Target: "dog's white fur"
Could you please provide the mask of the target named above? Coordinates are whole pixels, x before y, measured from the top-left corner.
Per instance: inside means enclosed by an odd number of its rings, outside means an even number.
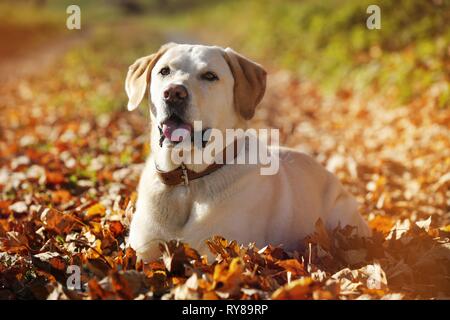
[[[204,241],[214,235],[220,235],[243,244],[254,243],[258,246],[282,244],[286,249],[295,249],[302,238],[313,232],[316,221],[320,218],[328,228],[349,225],[356,226],[359,234],[366,235],[371,234],[366,223],[357,211],[357,202],[342,186],[336,177],[326,170],[311,157],[288,148],[279,148],[280,167],[278,174],[265,176],[260,174],[260,165],[227,165],[204,177],[190,182],[189,186],[180,185],[173,187],[163,184],[156,175],[155,164],[160,169],[168,171],[178,167],[170,158],[171,146],[159,145],[160,136],[158,126],[168,114],[161,95],[169,84],[181,84],[187,88],[190,98],[185,120],[189,122],[200,119],[205,127],[215,128],[223,131],[228,128],[246,128],[246,120],[250,118],[265,89],[265,71],[258,65],[231,50],[210,46],[169,44],[163,47],[158,53],[139,59],[130,68],[126,82],[130,110],[136,108],[148,90],[151,109],[151,154],[146,163],[139,185],[137,207],[130,228],[129,242],[141,259],[152,260],[159,256],[159,242],[174,239],[185,241],[202,253],[209,254]],[[214,71],[220,79],[211,83],[201,79],[200,74],[206,71]],[[163,77],[158,73],[165,65],[171,68],[171,76]],[[208,164],[186,165],[194,171],[202,171]],[[253,74],[253,83],[243,83]],[[242,93],[243,88],[250,92]]]

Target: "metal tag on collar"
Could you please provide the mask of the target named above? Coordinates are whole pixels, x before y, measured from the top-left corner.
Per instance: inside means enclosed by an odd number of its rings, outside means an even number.
[[[184,163],[181,163],[182,174],[182,178],[184,179],[183,185],[187,186],[188,184],[189,186],[189,182],[187,170],[186,165],[185,167]]]

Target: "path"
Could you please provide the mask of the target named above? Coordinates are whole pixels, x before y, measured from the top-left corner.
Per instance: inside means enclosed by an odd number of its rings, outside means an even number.
[[[26,42],[14,47],[14,51],[9,51],[7,56],[3,56],[0,60],[0,83],[17,81],[17,80],[37,75],[40,72],[46,70],[65,53],[76,46],[78,46],[89,37],[89,30],[84,29],[81,31],[73,31],[71,34],[66,32],[61,35],[56,34],[51,38],[46,39],[40,43],[36,44],[27,44]],[[20,38],[15,41],[22,41]]]

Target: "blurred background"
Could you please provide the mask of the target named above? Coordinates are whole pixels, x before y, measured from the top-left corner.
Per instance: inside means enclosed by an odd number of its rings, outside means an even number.
[[[166,41],[193,42],[202,42],[232,47],[263,63],[269,68],[282,68],[293,72],[299,78],[314,82],[319,88],[327,93],[369,90],[393,99],[393,106],[407,102],[434,86],[439,96],[438,107],[444,107],[449,104],[450,94],[448,87],[449,63],[448,41],[450,36],[450,5],[448,0],[355,1],[333,0],[318,3],[314,1],[263,1],[149,0],[58,1],[54,0],[5,0],[0,4],[1,30],[0,60],[5,63],[7,59],[29,52],[35,48],[51,45],[77,37],[89,37],[91,46],[72,55],[71,61],[89,56],[90,64],[106,69],[104,63],[116,63],[118,67],[124,67],[136,57],[150,52]],[[81,7],[82,26],[80,31],[70,31],[65,28],[66,8],[71,4],[77,4]],[[381,10],[382,30],[368,30],[365,24],[369,14],[365,11],[370,4],[377,4]]]

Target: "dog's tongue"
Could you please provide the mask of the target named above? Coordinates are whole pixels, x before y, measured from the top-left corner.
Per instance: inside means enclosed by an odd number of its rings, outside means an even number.
[[[162,132],[164,136],[168,139],[173,142],[180,142],[184,140],[191,133],[192,127],[190,124],[186,123],[180,123],[173,120],[168,120],[163,123],[162,128]],[[174,131],[177,130],[176,132]]]

